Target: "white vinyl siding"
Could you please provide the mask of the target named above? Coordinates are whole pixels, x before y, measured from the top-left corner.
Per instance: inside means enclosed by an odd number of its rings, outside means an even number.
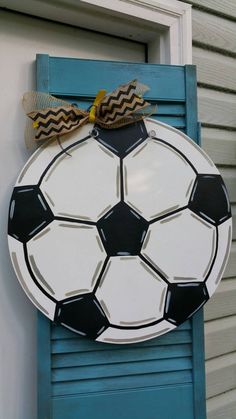
[[[222,281],[213,297],[205,306],[205,339],[207,402],[208,419],[236,419],[236,241],[236,105],[236,0],[186,0],[194,6],[192,11],[193,21],[193,63],[197,65],[199,112],[199,120],[202,124],[202,145],[217,165],[227,186],[232,206],[233,220],[233,240],[230,258]]]

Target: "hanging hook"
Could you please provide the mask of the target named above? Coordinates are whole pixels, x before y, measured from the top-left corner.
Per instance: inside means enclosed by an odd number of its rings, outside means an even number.
[[[73,156],[67,152],[62,146],[59,135],[57,135],[56,138],[59,145],[61,149],[64,153],[65,154],[71,157]]]

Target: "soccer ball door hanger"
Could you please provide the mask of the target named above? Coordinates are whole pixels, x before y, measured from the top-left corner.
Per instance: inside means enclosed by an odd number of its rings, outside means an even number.
[[[84,114],[80,119],[89,119],[78,128],[65,131],[59,141],[55,134],[40,146],[25,165],[18,178],[10,201],[8,232],[10,254],[15,272],[24,290],[36,307],[52,320],[82,335],[101,342],[124,344],[137,342],[153,338],[168,332],[189,318],[211,297],[219,283],[228,258],[231,240],[231,213],[225,185],[217,169],[209,158],[190,138],[173,128],[149,118],[144,119],[139,108],[116,121],[116,126],[111,129]],[[120,95],[129,95],[129,109],[134,105],[134,92],[125,92],[115,92],[115,100],[120,101]],[[42,112],[41,119],[48,118],[47,112]],[[55,128],[55,123],[47,120],[46,129],[51,122]],[[133,121],[126,121],[135,115]]]

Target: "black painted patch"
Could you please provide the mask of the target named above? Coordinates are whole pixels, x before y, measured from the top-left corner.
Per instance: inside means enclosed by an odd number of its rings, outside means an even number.
[[[55,321],[60,323],[65,326],[84,336],[86,336],[92,339],[96,339],[109,325],[109,323],[98,301],[93,294],[84,294],[77,297],[68,301],[63,301],[58,304],[55,317]]]
[[[139,121],[137,122],[120,128],[114,129],[107,129],[96,126],[95,127],[98,131],[98,135],[97,140],[106,147],[121,158],[125,157],[129,153],[136,147],[146,139],[148,135],[145,125],[143,121]]]
[[[206,220],[217,225],[223,222],[231,216],[230,206],[225,185],[221,176],[219,175],[206,175],[202,174],[197,176],[190,199],[189,204],[189,208],[194,212]]]
[[[33,186],[18,187],[14,188],[10,203],[8,225],[8,234],[22,242],[25,242],[29,240],[53,220],[53,213],[45,200],[38,186]]]
[[[108,256],[125,255],[138,255],[141,250],[142,244],[148,228],[148,222],[139,215],[124,202],[120,202],[115,206],[96,224],[102,241]]]
[[[204,283],[189,283],[185,284],[181,283],[182,284],[169,284],[166,298],[164,318],[173,324],[178,325],[185,321],[207,301],[209,297]]]

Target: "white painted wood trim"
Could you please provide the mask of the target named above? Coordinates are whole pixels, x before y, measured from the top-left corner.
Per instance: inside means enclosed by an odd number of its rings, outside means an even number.
[[[175,0],[101,0],[62,0],[59,2],[52,0],[46,2],[43,0],[23,0],[20,2],[17,0],[1,0],[0,5],[9,9],[64,23],[121,37],[148,44],[148,61],[152,63],[174,64],[179,65],[192,63],[192,28],[191,5]]]

